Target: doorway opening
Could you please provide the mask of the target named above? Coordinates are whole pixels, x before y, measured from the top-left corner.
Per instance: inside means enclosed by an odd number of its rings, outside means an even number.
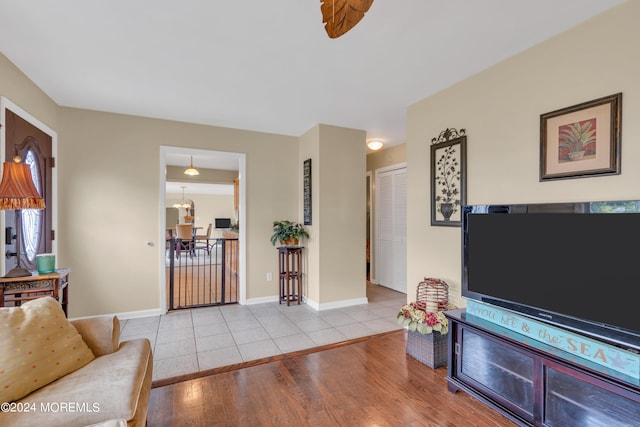
[[[245,305],[246,299],[246,183],[246,154],[177,147],[162,146],[160,150],[160,216],[161,232],[159,255],[161,259],[160,306],[163,312],[176,307],[171,301],[178,293],[171,294],[168,287],[170,280],[181,276],[169,276],[169,264],[184,266],[182,277],[205,275],[204,271],[234,273],[228,279],[229,286],[238,287],[233,300]],[[215,203],[209,203],[207,193],[232,186],[232,211],[215,211]],[[181,229],[190,224],[193,238],[177,237],[177,227],[180,223]],[[181,172],[192,164],[201,174],[196,176],[187,176]],[[202,300],[192,299],[191,303],[186,300],[183,308],[190,306],[202,306]],[[238,178],[229,184],[230,171]],[[182,292],[180,286],[186,292],[186,287],[177,282],[177,292]],[[210,292],[192,288],[194,293]],[[229,302],[231,297],[215,300]],[[176,200],[166,197],[169,191]],[[183,193],[174,189],[182,187]],[[212,278],[220,273],[211,273]]]
[[[4,274],[16,265],[18,256],[21,256],[21,265],[30,270],[35,270],[35,255],[39,253],[57,253],[57,243],[52,232],[57,229],[57,169],[52,167],[51,161],[57,156],[57,133],[5,97],[0,97],[0,155],[3,161],[9,161],[14,154],[19,154],[24,162],[29,165],[36,187],[45,200],[45,211],[23,210],[20,216],[20,224],[16,224],[15,211],[2,212],[0,217],[4,232],[0,234],[0,246],[6,249],[5,259],[0,268],[0,276]],[[20,255],[16,250],[16,242],[20,239],[19,249]]]

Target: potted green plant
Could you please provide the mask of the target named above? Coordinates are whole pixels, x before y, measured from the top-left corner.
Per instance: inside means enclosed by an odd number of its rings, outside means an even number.
[[[271,243],[275,246],[277,242],[279,242],[284,245],[298,245],[300,238],[308,238],[309,235],[304,226],[298,223],[287,220],[273,221],[273,229],[274,233],[271,237]]]

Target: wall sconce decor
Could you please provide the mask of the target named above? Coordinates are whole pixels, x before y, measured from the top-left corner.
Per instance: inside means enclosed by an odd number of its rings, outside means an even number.
[[[461,208],[466,202],[466,133],[464,129],[457,130],[452,128],[448,128],[440,133],[438,137],[431,140],[431,225],[442,226],[461,226]]]

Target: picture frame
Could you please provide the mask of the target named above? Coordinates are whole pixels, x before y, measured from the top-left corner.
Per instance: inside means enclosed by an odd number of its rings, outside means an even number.
[[[311,159],[308,159],[303,162],[303,225],[312,225],[312,178]]]
[[[620,156],[621,142],[622,93],[618,93],[540,115],[540,181],[589,177],[607,175],[616,175],[621,173],[621,160]]]
[[[431,226],[461,226],[461,207],[466,204],[466,129],[457,130],[450,127],[441,132],[438,137],[432,139],[430,152],[431,168],[430,182],[431,186]]]

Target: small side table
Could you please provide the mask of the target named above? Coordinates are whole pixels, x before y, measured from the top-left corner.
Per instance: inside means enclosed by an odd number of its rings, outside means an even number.
[[[279,281],[280,293],[279,304],[285,301],[288,307],[292,301],[297,301],[300,305],[302,298],[302,283],[301,279],[302,273],[302,246],[278,246],[279,256]]]
[[[0,307],[4,307],[7,302],[13,306],[20,306],[23,302],[46,296],[50,296],[59,301],[66,316],[68,315],[67,311],[68,305],[68,277],[71,269],[67,268],[65,269],[59,269],[52,273],[42,274],[37,274],[37,272],[32,276],[10,278],[0,277]]]

